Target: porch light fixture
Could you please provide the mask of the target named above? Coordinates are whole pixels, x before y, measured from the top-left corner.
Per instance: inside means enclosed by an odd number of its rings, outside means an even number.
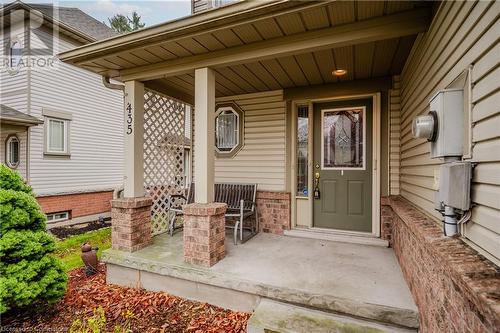
[[[347,70],[343,69],[336,69],[332,71],[332,74],[335,76],[339,76],[337,77],[343,76],[347,74]]]

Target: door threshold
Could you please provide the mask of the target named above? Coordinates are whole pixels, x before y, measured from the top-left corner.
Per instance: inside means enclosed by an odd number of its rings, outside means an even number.
[[[366,233],[348,233],[344,231],[338,232],[339,231],[324,229],[309,228],[307,229],[293,229],[284,231],[284,235],[292,237],[305,238],[315,239],[329,241],[350,243],[384,247],[389,247],[389,242],[380,238],[377,238],[370,234]]]

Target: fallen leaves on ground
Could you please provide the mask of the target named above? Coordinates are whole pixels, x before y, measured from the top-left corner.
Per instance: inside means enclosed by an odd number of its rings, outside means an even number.
[[[23,331],[44,332],[66,332],[74,320],[87,318],[93,314],[94,309],[102,307],[106,315],[108,329],[111,330],[115,325],[124,323],[124,313],[131,313],[130,324],[133,332],[155,332],[166,333],[185,332],[196,333],[225,332],[232,333],[245,332],[250,314],[226,310],[209,304],[191,301],[160,292],[152,292],[135,288],[128,288],[106,284],[105,267],[102,263],[99,268],[99,273],[91,277],[86,277],[83,269],[75,269],[69,273],[68,289],[63,300],[52,306],[34,310],[29,313],[19,313],[3,316],[1,325],[7,329]]]

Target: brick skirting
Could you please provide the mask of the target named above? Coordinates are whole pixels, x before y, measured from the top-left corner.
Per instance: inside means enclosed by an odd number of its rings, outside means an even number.
[[[95,192],[72,194],[49,196],[37,197],[37,200],[45,214],[70,211],[71,215],[70,217],[74,218],[102,213],[106,212],[110,212],[111,208],[110,202],[113,197],[113,191],[106,191],[104,192]]]
[[[467,245],[459,238],[445,237],[441,228],[404,199],[399,196],[382,199],[382,234],[389,239],[393,247],[406,280],[409,286],[420,312],[420,332],[500,332],[500,269]]]
[[[282,235],[284,230],[290,230],[290,213],[291,195],[287,192],[270,192],[258,191],[256,200],[259,218],[260,231],[270,233]]]

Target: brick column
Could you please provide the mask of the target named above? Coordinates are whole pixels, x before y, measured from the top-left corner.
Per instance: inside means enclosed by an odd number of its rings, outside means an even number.
[[[271,233],[280,235],[284,235],[284,230],[289,230],[291,222],[290,218],[291,200],[291,194],[288,192],[278,192],[258,191],[256,197],[259,220],[260,231],[267,233]]]
[[[130,198],[116,199],[111,201],[112,211],[111,209],[112,221],[112,248],[115,249],[129,252],[133,252],[148,246],[151,242],[151,210],[152,198],[140,197],[142,198]]]
[[[225,213],[228,206],[224,203],[217,203],[201,204],[195,203],[183,206],[184,220],[184,229],[183,233],[184,241],[184,260],[189,263],[209,267],[213,265],[225,257]]]

